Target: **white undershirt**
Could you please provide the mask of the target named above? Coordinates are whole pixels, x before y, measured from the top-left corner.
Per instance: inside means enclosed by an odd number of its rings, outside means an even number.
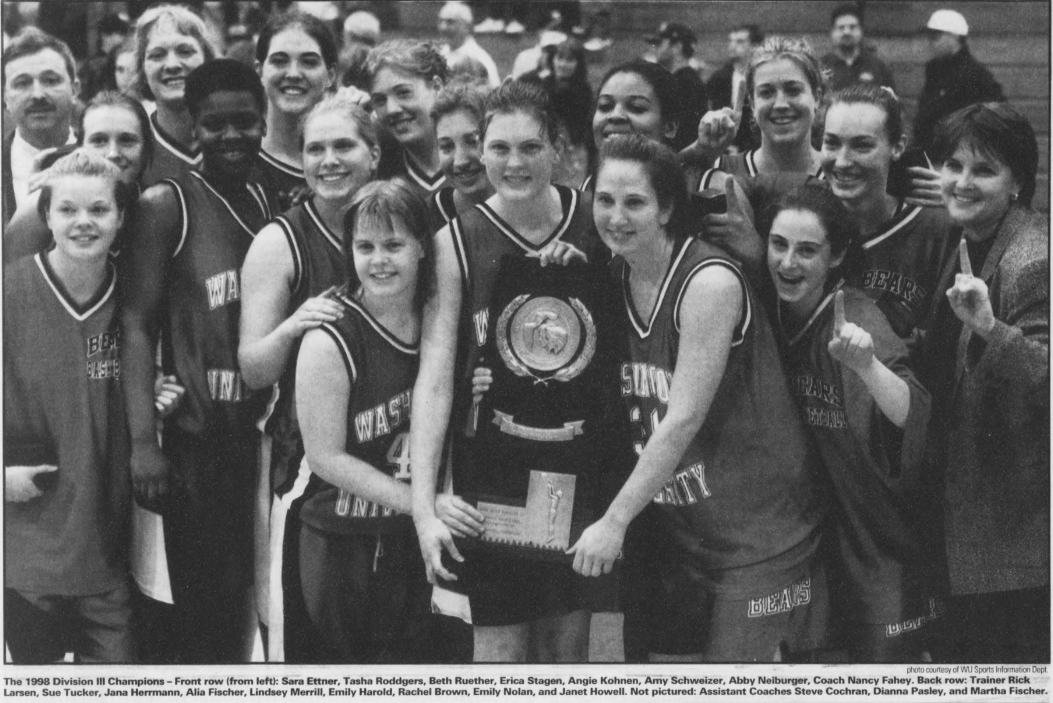
[[[17,129],[12,142],[10,156],[11,162],[12,184],[16,202],[16,206],[21,206],[28,195],[28,181],[33,169],[33,161],[42,150],[32,146],[21,137]],[[76,136],[71,128],[66,145],[76,144]]]

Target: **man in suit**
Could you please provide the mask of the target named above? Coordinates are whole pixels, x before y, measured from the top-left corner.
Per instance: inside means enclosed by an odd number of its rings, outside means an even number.
[[[3,191],[3,225],[7,224],[17,207],[29,194],[29,180],[36,158],[42,150],[76,142],[71,126],[76,96],[80,89],[72,53],[64,42],[34,27],[28,27],[13,38],[2,54],[3,103],[14,119],[16,130],[3,142],[2,161]]]

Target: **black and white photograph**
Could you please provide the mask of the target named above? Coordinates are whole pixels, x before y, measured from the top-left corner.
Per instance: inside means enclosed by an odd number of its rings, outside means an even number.
[[[751,0],[53,1],[0,3],[2,18],[3,641],[3,697],[346,698],[460,700],[538,695],[599,701],[656,700],[1050,700],[1050,3],[1030,0]]]

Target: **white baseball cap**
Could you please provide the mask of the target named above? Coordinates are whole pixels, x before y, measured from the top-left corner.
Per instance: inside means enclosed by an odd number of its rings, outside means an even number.
[[[968,36],[969,27],[966,20],[963,15],[956,11],[948,9],[942,9],[934,12],[929,19],[925,29],[940,32],[944,32],[963,37]]]
[[[456,0],[452,0],[444,4],[439,13],[440,19],[458,20],[469,25],[473,24],[473,16],[471,8],[465,3]]]

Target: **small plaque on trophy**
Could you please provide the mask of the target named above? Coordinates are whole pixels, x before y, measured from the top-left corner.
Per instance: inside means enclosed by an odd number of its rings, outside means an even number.
[[[546,471],[531,471],[525,503],[517,503],[512,500],[490,496],[478,496],[475,507],[485,516],[485,529],[481,537],[463,545],[469,548],[484,548],[512,552],[529,558],[550,559],[570,559],[563,553],[573,544],[584,526],[581,520],[574,520],[576,476]]]

